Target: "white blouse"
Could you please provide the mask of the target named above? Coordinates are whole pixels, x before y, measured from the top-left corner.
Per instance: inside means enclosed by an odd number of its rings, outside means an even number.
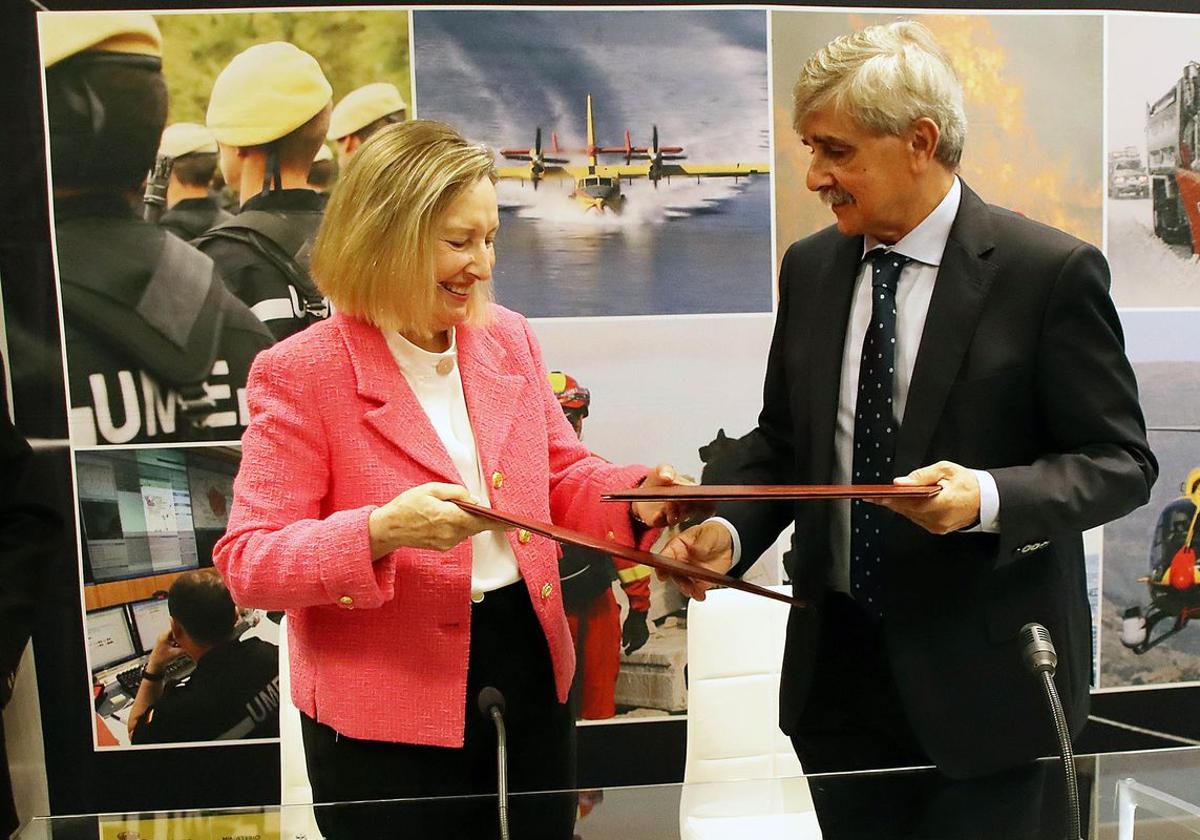
[[[490,501],[465,400],[457,359],[456,333],[452,329],[449,349],[441,353],[429,352],[415,345],[396,332],[383,331],[387,344],[401,371],[450,456],[464,486],[481,505],[490,507]],[[521,577],[514,552],[503,531],[484,531],[472,537],[472,597],[517,582]]]

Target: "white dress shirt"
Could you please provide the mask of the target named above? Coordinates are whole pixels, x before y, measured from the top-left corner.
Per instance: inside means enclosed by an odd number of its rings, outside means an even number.
[[[911,259],[902,270],[896,293],[897,315],[893,397],[897,421],[902,423],[911,379],[940,264],[960,202],[962,189],[957,176],[942,201],[921,223],[889,249]],[[833,484],[850,484],[853,455],[853,429],[862,346],[871,314],[871,262],[864,259],[856,279],[842,360],[838,407],[834,437]],[[833,562],[828,583],[835,590],[849,593],[849,500],[833,501],[831,547]],[[980,524],[969,530],[999,532],[999,497],[994,478],[985,471],[974,470],[980,485]],[[722,519],[734,539],[734,564],[740,560],[740,540],[731,524]],[[863,254],[886,246],[868,234],[864,239]]]
[[[441,353],[429,352],[415,345],[396,332],[383,331],[387,344],[401,371],[448,453],[459,474],[462,484],[481,505],[491,507],[466,403],[457,359],[456,334],[453,330],[449,349]],[[487,530],[472,536],[472,593],[480,593],[490,591],[515,582],[521,578],[515,554],[503,532]]]

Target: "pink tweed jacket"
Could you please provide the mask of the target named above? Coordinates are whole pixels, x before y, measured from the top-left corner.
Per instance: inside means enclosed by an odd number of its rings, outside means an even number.
[[[214,550],[214,559],[237,604],[288,612],[293,702],[301,711],[352,738],[459,747],[463,740],[470,628],[471,541],[446,552],[402,548],[373,563],[369,550],[368,513],[409,487],[430,481],[462,483],[450,458],[396,364],[380,331],[360,320],[338,314],[259,354],[250,373],[247,394],[250,414],[227,532]],[[497,306],[493,323],[485,328],[458,328],[459,365],[466,400],[493,507],[633,543],[627,505],[601,502],[601,491],[634,486],[646,475],[645,466],[615,466],[589,453],[577,439],[551,391],[538,345],[523,317]],[[574,654],[559,590],[557,545],[546,539],[509,532],[508,536],[550,651],[559,701],[565,701],[574,668]]]

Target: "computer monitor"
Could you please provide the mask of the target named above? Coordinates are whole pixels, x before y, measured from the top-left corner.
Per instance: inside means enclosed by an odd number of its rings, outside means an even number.
[[[135,646],[127,614],[124,606],[116,606],[87,613],[86,620],[90,666],[94,672],[137,657],[139,653]]]
[[[87,582],[98,583],[193,569],[201,565],[192,513],[192,496],[188,481],[187,451],[180,449],[84,451],[76,454],[76,473],[85,551],[85,570]]]
[[[159,637],[170,629],[170,618],[166,600],[161,598],[136,602],[131,605],[135,628],[139,639],[141,652],[148,654],[152,651]]]

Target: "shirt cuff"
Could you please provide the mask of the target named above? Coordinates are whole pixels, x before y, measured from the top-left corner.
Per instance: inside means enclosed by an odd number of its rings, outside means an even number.
[[[718,516],[712,516],[708,521],[719,523],[727,529],[731,537],[732,543],[732,558],[731,569],[737,566],[741,558],[741,548],[740,539],[737,530],[730,521]]]
[[[976,526],[963,530],[967,533],[1000,533],[1000,502],[998,489],[994,477],[988,472],[980,470],[972,470],[978,481],[980,498],[979,522]]]

